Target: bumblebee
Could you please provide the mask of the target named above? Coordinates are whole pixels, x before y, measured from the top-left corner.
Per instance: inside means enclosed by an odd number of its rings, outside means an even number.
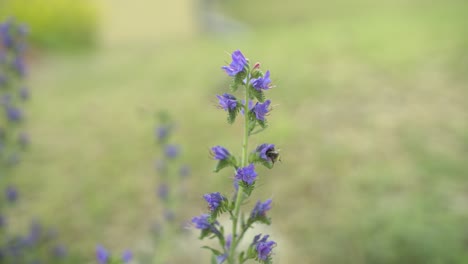
[[[269,149],[266,153],[266,156],[270,159],[273,164],[277,162],[278,161],[282,162],[281,161],[280,153],[279,152],[280,150],[273,149]]]

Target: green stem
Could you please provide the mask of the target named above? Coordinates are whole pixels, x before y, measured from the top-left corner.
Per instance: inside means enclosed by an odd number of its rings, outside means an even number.
[[[237,232],[238,219],[239,219],[240,206],[243,201],[243,188],[241,184],[239,184],[236,196],[236,200],[234,208],[233,222],[232,235],[232,241],[229,255],[228,258],[230,264],[235,264],[236,260],[235,256],[235,251],[238,243]],[[241,168],[245,167],[247,164],[248,149],[249,127],[249,115],[248,117],[249,109],[249,87],[250,77],[251,76],[247,75],[245,87],[245,93],[244,116],[244,133],[243,140],[242,153]],[[250,70],[246,71],[250,73]]]

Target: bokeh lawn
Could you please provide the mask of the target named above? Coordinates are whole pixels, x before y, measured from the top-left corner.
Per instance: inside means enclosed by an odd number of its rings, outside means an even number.
[[[174,140],[183,146],[183,157],[193,168],[185,211],[188,217],[201,213],[205,206],[200,195],[212,191],[231,192],[232,176],[229,172],[213,173],[208,148],[219,143],[240,154],[241,124],[227,125],[224,112],[216,108],[215,94],[227,92],[228,78],[219,67],[229,61],[229,52],[240,48],[252,61],[260,61],[265,69],[270,69],[276,87],[267,93],[274,103],[274,110],[269,117],[270,127],[266,132],[253,137],[252,144],[273,142],[281,149],[282,161],[272,170],[260,169],[260,187],[254,197],[274,199],[271,232],[278,243],[276,263],[462,263],[467,260],[468,221],[468,36],[467,3],[454,0],[432,5],[423,1],[380,3],[365,1],[323,3],[303,0],[283,1],[223,1],[217,8],[249,29],[241,33],[218,36],[197,34],[192,10],[194,3],[190,1],[101,1],[100,39],[96,49],[75,54],[41,54],[34,56],[29,83],[35,94],[29,106],[28,125],[34,142],[16,173],[15,182],[21,185],[23,201],[14,212],[38,217],[57,228],[70,249],[92,258],[95,245],[100,242],[116,250],[145,247],[152,221],[157,218],[158,206],[155,194],[155,177],[154,112],[167,108],[179,125]],[[204,258],[207,252],[200,253],[194,237],[193,248],[187,251],[192,264]],[[28,223],[18,220],[16,224],[18,228]]]

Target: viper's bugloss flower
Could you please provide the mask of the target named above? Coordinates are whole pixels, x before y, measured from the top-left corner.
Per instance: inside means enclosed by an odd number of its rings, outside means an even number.
[[[271,153],[275,151],[275,145],[273,144],[266,144],[266,143],[261,145],[256,148],[256,152],[258,153],[259,157],[266,161],[271,162],[275,162],[274,158],[272,156],[271,158]]]
[[[108,252],[103,246],[99,245],[96,248],[96,258],[99,263],[100,264],[106,264],[109,260],[109,254]]]
[[[30,96],[30,92],[28,88],[26,87],[22,87],[19,91],[19,95],[22,100],[24,101],[28,100]]]
[[[261,234],[260,234],[256,236],[255,236],[253,244],[254,244],[258,259],[265,261],[266,260],[270,257],[273,247],[276,246],[276,242],[272,241],[267,241],[269,237],[270,236],[266,235],[261,239],[260,240]]]
[[[240,50],[237,50],[232,53],[231,58],[232,56],[232,61],[229,66],[223,66],[222,68],[228,75],[233,77],[244,70],[247,65],[247,61],[243,55]]]
[[[122,257],[122,261],[125,263],[127,263],[131,261],[133,257],[133,255],[131,251],[129,250],[127,250],[123,252]]]
[[[245,182],[249,185],[253,185],[251,184],[256,180],[257,174],[255,171],[255,169],[254,164],[251,164],[246,167],[241,168],[237,169],[235,178],[239,180],[241,180]]]
[[[180,151],[179,146],[175,145],[167,145],[165,149],[165,153],[167,157],[173,159],[171,158],[176,158],[179,154]]]
[[[271,205],[272,201],[270,198],[263,203],[259,201],[256,204],[253,210],[252,211],[250,216],[252,219],[260,217],[264,217],[266,216],[266,212],[271,209]]]
[[[219,100],[219,104],[221,107],[222,108],[227,111],[231,111],[235,109],[237,106],[237,100],[233,95],[226,93],[222,95],[217,95],[217,97]]]
[[[215,211],[221,204],[226,198],[219,193],[220,192],[217,192],[213,193],[209,193],[204,195],[203,198],[207,201],[208,205],[210,211]]]
[[[231,155],[227,149],[221,146],[216,146],[211,148],[212,154],[214,158],[214,159],[219,160],[223,160],[228,159]]]
[[[201,229],[202,230],[214,228],[214,224],[218,223],[216,222],[213,224],[209,222],[210,215],[208,214],[202,214],[202,215],[195,217],[193,217],[191,222],[194,224],[197,229]]]
[[[256,119],[261,121],[265,121],[265,116],[269,111],[271,109],[269,109],[271,102],[270,100],[267,100],[263,103],[261,103],[257,102],[253,109],[254,114],[255,112]]]
[[[5,107],[5,111],[7,119],[11,122],[18,122],[22,120],[23,115],[21,109],[18,108],[10,105],[9,105]]]
[[[16,188],[12,186],[8,186],[6,190],[5,191],[6,197],[9,202],[15,202],[17,200],[18,196],[18,192]]]
[[[254,78],[250,80],[250,83],[256,90],[261,91],[262,89],[265,90],[269,90],[267,89],[271,88],[270,71],[267,71],[263,77],[255,78]]]

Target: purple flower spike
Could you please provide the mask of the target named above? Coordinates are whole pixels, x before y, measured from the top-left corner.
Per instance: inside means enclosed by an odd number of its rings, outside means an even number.
[[[229,76],[233,77],[244,70],[247,65],[247,61],[243,55],[239,50],[237,50],[232,53],[231,58],[232,56],[232,61],[229,66],[223,66],[222,68]]]
[[[252,185],[255,180],[256,180],[257,174],[255,171],[255,169],[254,164],[251,164],[246,167],[240,168],[237,170],[235,178],[239,180],[241,180],[245,182],[249,185]]]
[[[210,211],[215,211],[221,204],[226,198],[222,196],[219,192],[214,192],[216,193],[212,193],[206,194],[203,196],[206,201],[207,201],[208,205]]]
[[[260,91],[261,89],[266,90],[270,89],[271,88],[270,71],[267,71],[263,77],[255,78],[250,81],[250,83],[256,90]]]
[[[99,245],[98,245],[96,249],[96,257],[99,264],[107,264],[109,260],[109,254],[105,248],[103,246]]]
[[[263,103],[259,103],[257,102],[253,110],[256,116],[256,119],[260,121],[265,121],[265,116],[269,111],[269,109],[271,102],[270,100],[267,100]]]
[[[230,155],[229,151],[225,148],[221,146],[214,146],[216,147],[212,147],[211,150],[214,157],[214,159],[219,160],[224,160],[229,158],[230,156]]]
[[[203,230],[208,229],[212,227],[212,225],[208,220],[210,216],[207,214],[203,214],[197,217],[193,217],[192,219],[192,223],[195,224],[195,228]]]
[[[251,216],[249,216],[253,219],[259,217],[264,217],[266,216],[266,212],[271,209],[271,205],[272,201],[273,200],[269,199],[262,203],[259,200],[256,204],[254,208],[251,213]]]
[[[227,111],[231,111],[235,109],[237,106],[237,100],[233,95],[226,93],[221,96],[222,95],[217,95],[217,97],[219,100],[219,104],[221,107],[222,108]]]
[[[122,261],[125,263],[127,263],[131,261],[133,257],[133,255],[131,251],[130,250],[126,250],[122,255]]]

